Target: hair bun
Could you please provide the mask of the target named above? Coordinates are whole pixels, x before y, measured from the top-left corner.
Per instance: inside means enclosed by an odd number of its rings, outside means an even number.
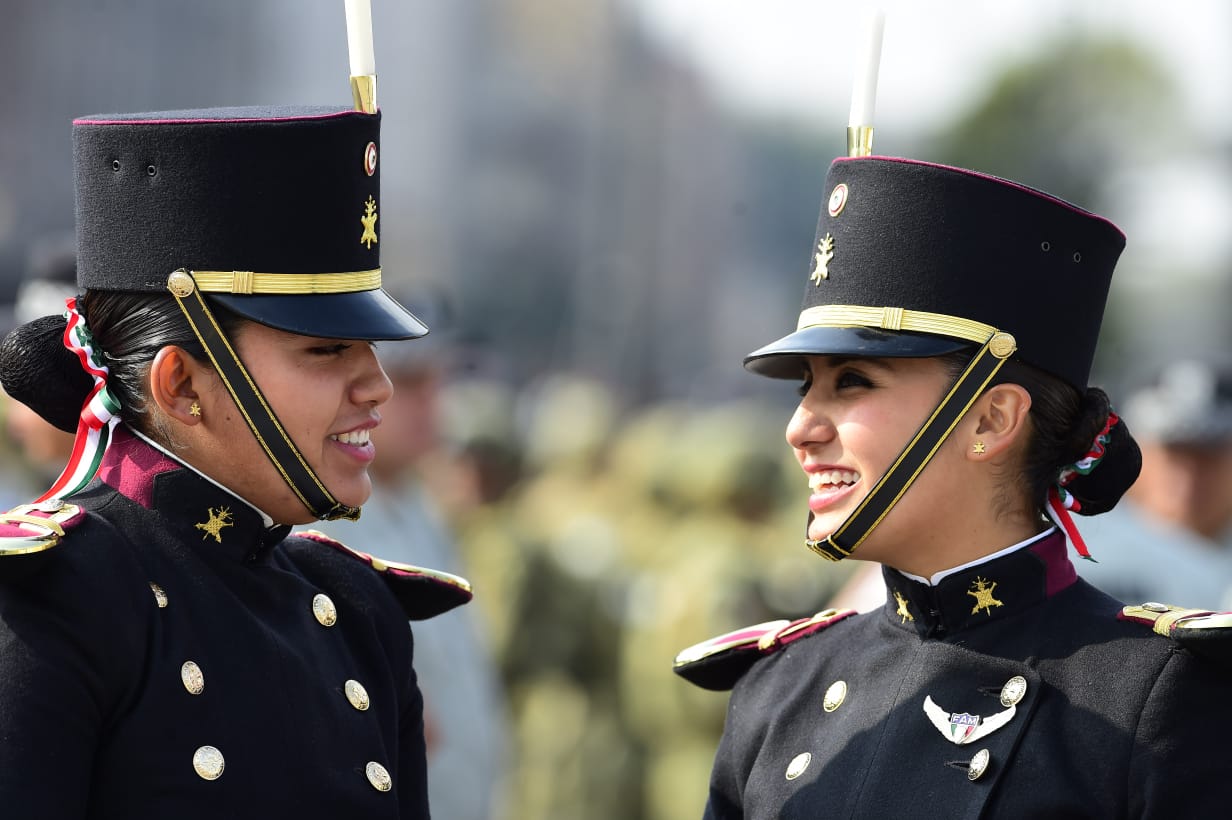
[[[75,354],[64,347],[63,338],[66,322],[63,316],[45,316],[22,325],[9,332],[0,343],[0,382],[8,395],[28,406],[55,427],[70,433],[76,431],[81,409],[93,386],[93,378],[83,370]]]
[[[1118,416],[1116,422],[1108,429],[1102,457],[1094,469],[1085,474],[1075,472],[1064,485],[1065,490],[1072,494],[1080,505],[1073,511],[1083,515],[1097,515],[1111,510],[1138,477],[1142,463],[1141,452],[1137,443],[1123,421]]]

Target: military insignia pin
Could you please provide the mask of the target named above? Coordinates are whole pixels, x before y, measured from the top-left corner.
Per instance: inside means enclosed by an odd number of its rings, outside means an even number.
[[[923,706],[924,711],[932,723],[946,739],[957,745],[967,744],[991,734],[1008,723],[1016,713],[1016,706],[1011,706],[1001,712],[985,717],[962,712],[958,713],[947,712],[934,702],[930,696],[926,696]]]
[[[196,528],[204,531],[203,540],[207,537],[213,536],[217,542],[221,543],[221,530],[226,527],[233,526],[231,520],[231,514],[228,508],[222,507],[217,510],[209,508],[207,521],[195,524]]]
[[[993,596],[993,591],[996,586],[996,582],[989,582],[982,578],[977,578],[973,583],[971,589],[966,592],[977,600],[972,610],[972,615],[983,609],[986,614],[990,614],[991,608],[1003,606],[1003,603]]]
[[[830,217],[837,217],[842,211],[845,206],[848,196],[848,186],[844,183],[839,183],[833,190],[828,201],[827,209]]]
[[[378,242],[375,226],[379,217],[376,210],[376,202],[370,195],[365,203],[365,215],[361,217],[361,222],[364,226],[364,230],[359,242],[365,244],[369,250],[374,243]]]
[[[378,157],[376,143],[369,141],[365,149],[363,158],[364,164],[364,169],[367,176],[373,176],[376,170]]]
[[[908,621],[914,621],[914,617],[910,612],[908,608],[908,601],[897,589],[894,593],[894,597],[897,603],[897,609],[896,614],[902,618],[901,623],[905,624]]]
[[[834,256],[834,238],[828,233],[819,241],[814,257],[814,268],[810,279],[816,285],[820,285],[821,281],[828,278],[828,265]]]

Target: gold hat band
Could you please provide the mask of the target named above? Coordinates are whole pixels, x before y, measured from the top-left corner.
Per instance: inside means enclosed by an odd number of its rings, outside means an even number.
[[[949,315],[892,307],[869,307],[853,305],[823,305],[805,309],[800,315],[797,330],[813,327],[864,327],[895,331],[919,332],[958,338],[981,344],[985,343],[998,331],[995,327],[979,322]]]
[[[197,288],[204,292],[255,295],[291,295],[343,293],[375,290],[382,286],[382,270],[378,269],[355,272],[299,274],[241,271],[191,271]]]

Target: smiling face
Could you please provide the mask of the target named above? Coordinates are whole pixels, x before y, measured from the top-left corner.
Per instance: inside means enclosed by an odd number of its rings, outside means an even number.
[[[326,488],[343,504],[359,507],[369,497],[371,486],[367,472],[375,453],[369,434],[381,421],[376,408],[390,397],[391,386],[369,342],[312,338],[276,330],[246,321],[233,337],[236,350],[285,429]],[[206,439],[193,464],[283,524],[303,523],[314,520],[261,448],[221,382],[214,376],[214,383],[202,393],[201,427],[206,428]]]
[[[812,514],[807,537],[820,540],[832,534],[856,508],[892,464],[941,399],[953,379],[940,360],[932,358],[860,358],[809,356],[799,405],[788,426],[787,439],[808,479],[808,506]],[[943,444],[921,475],[854,553],[859,558],[881,561],[914,573],[913,566],[924,566],[927,553],[940,556],[947,552],[946,539],[958,537],[957,527],[970,517],[961,508],[962,482],[968,480],[969,468],[954,435]]]

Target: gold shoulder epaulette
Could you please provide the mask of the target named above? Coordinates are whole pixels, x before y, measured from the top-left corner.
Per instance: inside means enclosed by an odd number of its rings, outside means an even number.
[[[1117,618],[1150,626],[1157,634],[1167,637],[1196,654],[1209,659],[1232,670],[1232,612],[1218,612],[1209,610],[1184,608],[1155,602],[1148,602],[1140,605],[1124,607]]]
[[[85,512],[78,506],[54,499],[36,504],[24,504],[0,514],[0,558],[29,555],[46,551],[57,545],[69,530],[84,518]]]
[[[306,530],[296,533],[302,537],[329,546],[370,567],[385,578],[409,619],[422,620],[436,616],[471,601],[473,595],[471,585],[465,578],[446,572],[383,559],[351,548],[334,538],[317,530]]]
[[[71,529],[85,519],[86,512],[79,506],[53,499],[43,502],[20,505],[0,515],[0,581],[14,581],[28,577],[45,565],[53,547],[60,543]]]
[[[825,609],[810,617],[793,621],[781,620],[759,624],[727,633],[692,646],[677,654],[673,667],[674,672],[699,687],[715,691],[729,691],[757,660],[778,650],[792,642],[812,635],[858,612],[854,610]]]

